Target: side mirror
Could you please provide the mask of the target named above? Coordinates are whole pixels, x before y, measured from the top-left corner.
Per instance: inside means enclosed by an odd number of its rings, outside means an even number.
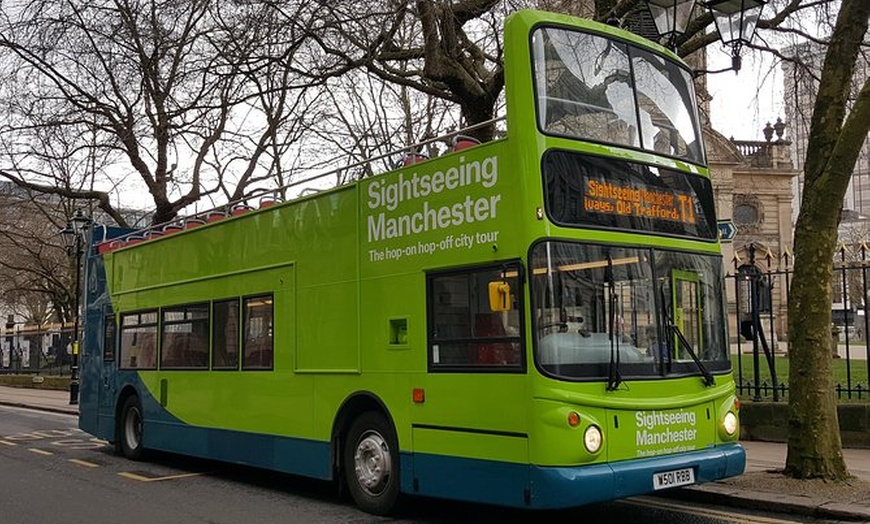
[[[511,292],[510,285],[504,281],[494,281],[489,283],[489,301],[491,311],[495,312],[510,311],[512,307],[511,300]]]

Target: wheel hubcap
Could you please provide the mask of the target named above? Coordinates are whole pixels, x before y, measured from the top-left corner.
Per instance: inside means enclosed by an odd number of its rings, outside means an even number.
[[[391,466],[391,460],[388,446],[384,438],[376,432],[367,432],[358,443],[354,457],[356,477],[360,486],[367,492],[372,495],[380,494],[389,481]]]
[[[129,410],[125,423],[125,438],[128,445],[131,449],[135,449],[139,447],[142,433],[142,421],[138,408],[133,408]]]

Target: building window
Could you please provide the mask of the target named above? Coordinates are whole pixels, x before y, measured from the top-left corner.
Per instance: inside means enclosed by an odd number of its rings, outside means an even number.
[[[733,219],[736,225],[755,225],[759,220],[759,216],[757,208],[755,206],[747,204],[742,204],[735,207],[733,211]]]
[[[762,203],[757,196],[749,194],[738,194],[733,196],[733,204],[732,219],[738,230],[738,233],[759,233],[761,230],[761,226],[764,221],[764,211]]]
[[[243,357],[242,368],[246,369],[267,370],[273,368],[273,299],[271,295],[249,297],[244,299],[244,324]]]

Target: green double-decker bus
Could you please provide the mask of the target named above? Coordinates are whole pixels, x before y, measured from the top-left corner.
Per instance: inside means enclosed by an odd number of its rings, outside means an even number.
[[[707,171],[690,72],[670,51],[620,29],[560,15],[520,10],[505,25],[506,137],[467,147],[328,190],[251,209],[235,207],[110,239],[95,226],[86,265],[85,315],[79,426],[136,460],[150,448],[343,482],[361,509],[387,514],[402,495],[421,495],[528,508],[562,508],[738,475],[744,470],[745,455],[738,441],[738,404],[730,371],[721,262],[710,177]]]

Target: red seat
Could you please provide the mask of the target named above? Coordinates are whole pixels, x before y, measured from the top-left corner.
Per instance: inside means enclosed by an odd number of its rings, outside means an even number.
[[[232,207],[231,213],[234,217],[251,211],[252,209],[251,207],[245,204],[237,204]]]
[[[138,235],[133,235],[125,238],[121,247],[126,247],[143,242],[145,237]]]
[[[259,208],[264,208],[272,206],[278,203],[279,199],[276,197],[270,195],[260,198],[259,203]]]
[[[474,357],[477,364],[497,365],[503,366],[508,365],[515,365],[519,363],[519,354],[518,347],[510,342],[482,342],[474,345],[476,353]],[[473,337],[477,338],[488,337],[502,337],[507,336],[499,313],[492,314],[484,313],[476,315]]]
[[[188,229],[200,226],[205,224],[205,220],[198,218],[187,218],[184,223],[184,229]]]
[[[461,151],[475,146],[480,145],[480,141],[476,138],[464,135],[457,135],[453,140],[453,144],[452,151]]]
[[[216,210],[208,212],[205,216],[205,221],[208,223],[214,222],[222,219],[226,217],[226,212]]]
[[[179,232],[183,229],[181,225],[177,223],[172,223],[164,226],[163,231],[164,235],[167,235]]]
[[[403,159],[402,164],[405,166],[407,166],[423,162],[428,160],[428,156],[421,153],[407,153]]]

